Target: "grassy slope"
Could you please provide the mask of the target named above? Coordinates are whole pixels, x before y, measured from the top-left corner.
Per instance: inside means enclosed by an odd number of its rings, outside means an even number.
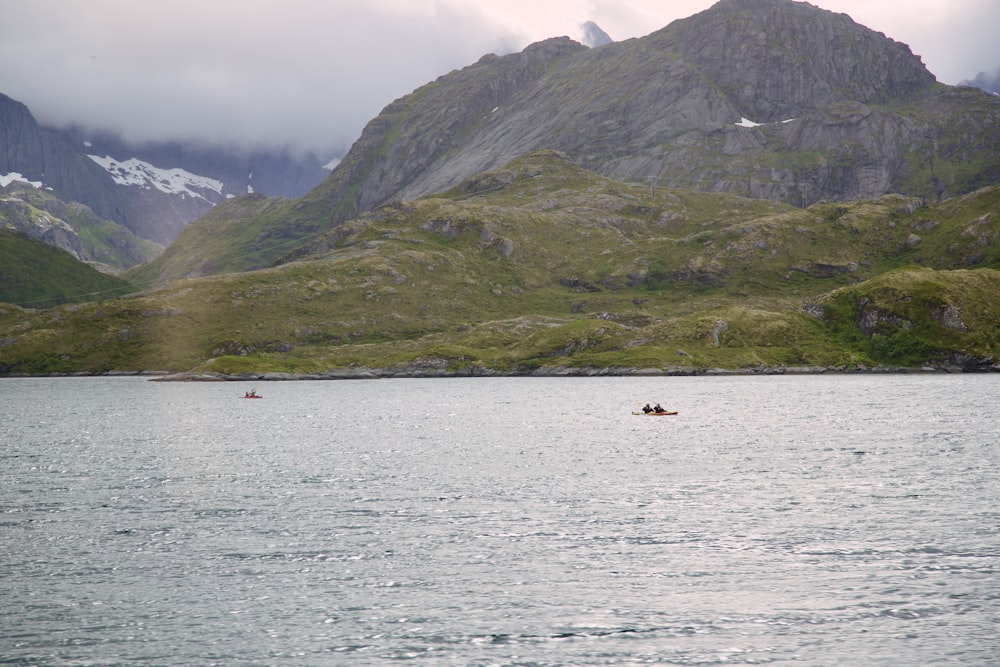
[[[293,207],[290,201],[282,198],[269,198],[262,195],[248,195],[232,199],[217,206],[196,221],[187,226],[165,252],[151,261],[127,271],[123,276],[138,285],[152,285],[187,276],[197,276],[267,267],[276,256],[291,250],[302,241],[289,242],[282,239],[265,237],[264,227],[269,220],[290,216]],[[261,251],[262,246],[268,250]]]
[[[321,372],[333,369],[403,365],[455,370],[479,367],[520,373],[544,366],[681,369],[816,365],[917,365],[989,358],[1000,335],[996,235],[1000,187],[930,207],[900,196],[847,204],[821,204],[802,211],[771,202],[621,184],[578,169],[546,152],[528,155],[504,169],[483,174],[437,197],[389,205],[316,238],[271,269],[179,281],[139,297],[44,311],[0,310],[0,371],[29,372],[207,369],[230,373],[275,370]]]
[[[86,301],[123,295],[131,289],[129,284],[123,280],[101,272],[79,261],[67,252],[21,234],[0,229],[0,301],[41,308],[67,303]]]

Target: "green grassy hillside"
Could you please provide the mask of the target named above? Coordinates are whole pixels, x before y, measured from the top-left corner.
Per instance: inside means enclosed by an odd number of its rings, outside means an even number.
[[[886,273],[859,285],[834,291],[816,302],[830,339],[857,354],[887,365],[916,366],[932,361],[945,361],[967,370],[980,370],[990,365],[1000,352],[1000,310],[997,306],[997,297],[1000,293],[1000,271],[989,269],[938,271],[922,268],[908,268]]]
[[[0,229],[0,301],[35,308],[43,308],[61,304],[112,298],[131,291],[131,285],[122,279],[101,272],[81,262],[66,252],[21,234]]]
[[[237,271],[245,271],[270,266],[276,258],[291,251],[317,231],[295,214],[296,205],[290,200],[256,194],[237,197],[218,205],[196,221],[187,226],[163,254],[124,273],[124,277],[136,284],[151,285],[185,277],[197,277]],[[277,220],[289,220],[283,225],[276,224]],[[287,231],[286,236],[278,232],[283,229]]]
[[[848,369],[893,366],[979,369],[992,366],[1000,331],[997,237],[1000,188],[990,188],[933,206],[905,197],[795,209],[778,203],[625,184],[582,171],[554,152],[539,152],[478,176],[441,195],[382,207],[290,251],[271,268],[180,280],[130,298],[42,311],[0,310],[0,371],[37,373],[199,369],[231,374],[274,371],[351,374],[368,367],[406,372],[519,373],[581,369],[651,369],[661,372],[818,366]],[[206,218],[202,232],[209,239],[213,229]]]

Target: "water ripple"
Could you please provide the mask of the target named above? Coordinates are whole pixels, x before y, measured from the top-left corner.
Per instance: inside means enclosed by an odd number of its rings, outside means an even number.
[[[783,378],[622,378],[273,383],[266,401],[236,402],[231,384],[180,385],[123,378],[25,380],[6,393],[0,459],[0,628],[0,665],[379,665],[399,661],[423,665],[990,664],[1000,652],[995,623],[1000,594],[1000,439],[995,412],[995,378],[956,376],[823,377]],[[651,398],[677,404],[682,414],[666,424],[631,418],[630,403]],[[392,416],[373,414],[370,405],[399,405]],[[576,405],[576,411],[549,411],[551,405]],[[470,414],[468,404],[492,406]]]

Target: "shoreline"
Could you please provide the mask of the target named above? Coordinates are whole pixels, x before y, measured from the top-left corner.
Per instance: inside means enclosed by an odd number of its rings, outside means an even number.
[[[476,367],[452,371],[423,367],[405,367],[393,368],[363,367],[333,370],[320,373],[252,372],[232,374],[192,371],[123,371],[34,374],[2,374],[0,379],[27,378],[122,377],[144,377],[153,382],[248,382],[401,379],[433,378],[564,377],[713,377],[740,376],[817,375],[926,374],[930,375],[985,374],[1000,372],[1000,364],[987,367],[970,369],[957,366],[937,367],[824,367],[820,366],[758,367],[735,369],[716,368],[700,369],[687,367],[665,368],[628,368],[624,367],[594,368],[551,367],[519,372],[506,372]]]

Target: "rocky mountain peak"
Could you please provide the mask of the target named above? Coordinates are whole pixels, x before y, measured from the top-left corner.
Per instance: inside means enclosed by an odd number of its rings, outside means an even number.
[[[835,100],[849,100],[870,104],[905,98],[935,83],[935,78],[907,46],[857,23],[848,16],[819,9],[808,3],[789,0],[722,0],[708,10],[674,23],[650,37],[666,50],[674,51],[722,89],[735,105],[758,118],[773,121],[794,117],[804,110]]]
[[[893,191],[937,197],[943,194],[939,174],[920,173],[933,151],[960,135],[985,137],[996,124],[995,102],[942,94],[946,90],[907,47],[842,15],[795,0],[722,0],[707,10],[675,22],[648,36],[591,49],[566,38],[550,39],[504,57],[491,55],[400,98],[369,123],[362,136],[327,182],[309,196],[321,210],[333,210],[343,220],[393,199],[411,199],[443,190],[475,173],[500,166],[533,149],[555,149],[565,152],[579,165],[614,178],[783,201],[803,206],[822,199],[843,200],[874,197]],[[939,161],[932,168],[965,169]],[[989,111],[968,111],[982,102]]]
[[[613,42],[612,38],[601,28],[594,21],[587,21],[581,25],[582,34],[582,40],[584,44],[592,48],[597,48]]]

